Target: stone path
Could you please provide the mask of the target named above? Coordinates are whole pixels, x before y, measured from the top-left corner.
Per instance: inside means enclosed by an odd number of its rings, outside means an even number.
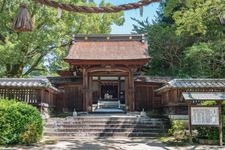
[[[59,141],[55,144],[50,144],[35,146],[20,146],[8,147],[6,148],[0,147],[1,150],[29,150],[27,149],[36,150],[71,150],[69,149],[78,150],[221,150],[225,149],[225,147],[213,146],[203,146],[205,145],[197,146],[177,147],[167,147],[162,144],[159,140],[152,138],[106,138],[108,139],[100,138],[77,138],[75,139],[63,141]]]

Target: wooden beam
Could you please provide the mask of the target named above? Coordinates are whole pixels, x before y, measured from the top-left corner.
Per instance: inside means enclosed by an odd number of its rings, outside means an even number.
[[[128,68],[125,66],[118,65],[114,66],[113,64],[113,66],[109,65],[110,66],[93,66],[89,68],[88,67],[88,72],[92,73],[95,72],[111,72],[109,73],[114,72],[123,72],[124,73],[129,72]]]
[[[142,59],[134,60],[136,59],[131,60],[133,59],[127,60],[83,60],[75,59],[77,60],[71,59],[64,59],[64,60],[72,65],[78,66],[85,65],[102,65],[100,64],[109,65],[132,65],[140,67],[146,64],[149,60],[148,58],[146,59]]]
[[[93,72],[91,73],[90,74],[90,75],[95,76],[126,76],[129,74],[125,72]]]

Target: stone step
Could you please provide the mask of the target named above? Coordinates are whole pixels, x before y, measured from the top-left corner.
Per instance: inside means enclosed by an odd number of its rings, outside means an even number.
[[[108,128],[112,127],[117,128],[162,128],[162,127],[166,128],[169,126],[165,125],[160,125],[144,124],[77,124],[79,125],[75,124],[71,125],[72,124],[66,124],[58,125],[52,124],[48,124],[44,127],[49,128],[75,128],[79,129],[86,128]]]
[[[68,117],[70,118],[66,117],[68,118],[51,118],[47,121],[63,121],[67,122],[78,121],[97,121],[95,120],[100,121],[156,121],[154,122],[161,121],[165,121],[163,120],[167,121],[167,120],[159,118],[152,118],[136,117],[127,117],[129,118],[125,117],[120,118],[118,117]]]
[[[88,128],[84,129],[68,128],[54,128],[50,129],[51,128],[44,130],[47,132],[154,132],[158,131],[156,132],[164,131],[163,128]]]
[[[134,118],[130,119],[132,118],[122,118],[118,119],[112,118],[113,119],[107,118],[73,118],[71,119],[50,119],[50,121],[97,121],[95,120],[102,121],[136,121],[141,119]]]
[[[51,133],[48,132],[44,133],[44,136],[61,137],[68,137],[77,136],[75,137],[79,136],[81,137],[86,136],[91,137],[89,136],[99,137],[110,136],[114,136],[131,137],[152,137],[159,136],[159,133],[157,132],[101,132],[103,133],[95,132],[90,132],[86,133],[82,132],[55,132]]]
[[[79,117],[81,116],[74,117],[70,116],[68,117],[63,118],[53,117],[48,119],[51,120],[97,120],[95,119],[100,120],[155,120],[153,121],[160,120],[169,120],[166,118],[158,118],[142,117],[94,117],[96,116],[90,117],[91,116],[85,117]]]
[[[64,118],[50,118],[50,120],[97,120],[95,119],[100,120],[135,120],[143,118],[144,119],[149,119],[151,118],[137,117],[68,117]]]
[[[85,136],[83,137],[90,136],[98,137],[111,136],[135,137],[147,137],[156,136],[165,133],[167,130],[169,125],[167,122],[168,120],[160,118],[152,118],[132,116],[120,116],[116,117],[106,116],[76,116],[78,117],[56,118],[49,118],[45,124],[44,134],[45,136],[58,137],[60,138],[65,137],[70,138],[74,136]]]
[[[104,121],[98,120],[92,121],[86,120],[84,121],[64,121],[50,122],[46,122],[46,124],[99,124],[103,123],[106,124],[148,124],[159,125],[165,123],[162,121]]]

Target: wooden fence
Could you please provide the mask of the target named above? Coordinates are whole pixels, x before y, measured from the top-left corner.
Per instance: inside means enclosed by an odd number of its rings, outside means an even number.
[[[14,99],[19,101],[23,101],[32,105],[36,106],[40,106],[41,103],[46,103],[50,106],[48,107],[54,107],[54,100],[56,96],[55,94],[47,90],[43,89],[25,88],[0,88],[0,98],[9,99]]]
[[[182,92],[225,92],[225,89],[223,88],[184,88],[180,89],[176,88],[174,88],[160,94],[161,96],[162,94],[162,102],[163,110],[165,114],[172,114],[183,115],[187,115],[188,113],[188,106],[187,104],[182,97]]]
[[[163,83],[157,83],[135,82],[135,100],[134,104],[135,108],[136,111],[140,111],[143,109],[147,111],[153,111],[157,112],[161,110],[162,106],[161,96],[155,93],[155,90],[161,87]],[[78,111],[83,111],[83,92],[82,83],[75,83],[71,84],[67,84],[59,86],[57,87],[63,92],[60,94],[58,94],[55,100],[56,107],[56,111],[68,111],[70,112],[74,110],[74,108]]]
[[[155,91],[157,89],[161,87],[162,85],[162,83],[144,82],[135,82],[135,110],[137,111],[141,111],[143,108],[146,111],[150,111],[159,112],[161,109],[162,104],[161,100],[161,96],[156,94]]]

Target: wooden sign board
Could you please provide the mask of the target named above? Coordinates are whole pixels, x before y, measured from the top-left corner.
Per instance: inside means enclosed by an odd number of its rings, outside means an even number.
[[[191,109],[191,125],[206,125],[215,126],[219,126],[219,108],[217,107],[196,107],[192,106]]]

